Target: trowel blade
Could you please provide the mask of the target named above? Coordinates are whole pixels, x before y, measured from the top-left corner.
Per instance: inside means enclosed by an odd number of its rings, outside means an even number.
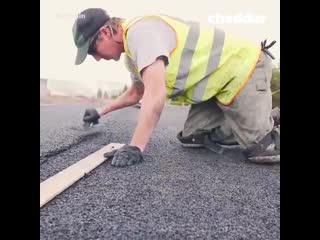
[[[71,129],[79,131],[89,132],[97,130],[100,130],[105,126],[101,124],[91,124],[85,123],[81,126],[71,127]]]

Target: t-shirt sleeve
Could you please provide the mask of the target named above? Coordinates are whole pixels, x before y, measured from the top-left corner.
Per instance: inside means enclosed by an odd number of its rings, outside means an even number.
[[[128,48],[132,56],[132,60],[134,61],[138,68],[139,72],[146,67],[150,65],[159,57],[163,57],[166,66],[169,64],[169,56],[171,51],[175,48],[176,44],[176,38],[175,33],[171,27],[163,21],[159,19],[151,19],[139,22],[132,26],[128,31],[127,36]]]

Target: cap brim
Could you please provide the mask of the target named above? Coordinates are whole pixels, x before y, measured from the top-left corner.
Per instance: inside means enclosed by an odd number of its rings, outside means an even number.
[[[75,61],[75,65],[79,65],[84,62],[87,56],[89,47],[90,45],[90,41],[87,41],[84,45],[79,48],[78,48],[76,57]]]

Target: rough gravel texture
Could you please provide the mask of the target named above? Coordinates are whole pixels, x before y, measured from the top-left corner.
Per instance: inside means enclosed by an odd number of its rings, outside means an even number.
[[[255,165],[247,162],[239,152],[231,152],[221,156],[204,149],[187,149],[180,146],[176,138],[177,132],[181,130],[189,108],[167,106],[145,152],[145,162],[125,168],[113,168],[109,162],[104,163],[46,205],[40,211],[40,239],[47,239],[205,239],[280,239],[280,165]],[[81,120],[84,108],[90,105],[84,106],[48,106],[40,108],[41,117],[40,156],[40,182],[96,151],[111,142],[128,143],[131,137],[140,111],[134,108],[119,110],[103,118],[101,122],[102,127],[88,132],[73,129],[81,126]]]

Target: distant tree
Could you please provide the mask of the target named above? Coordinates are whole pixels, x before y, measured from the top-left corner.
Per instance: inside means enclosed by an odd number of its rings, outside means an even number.
[[[99,87],[97,94],[97,98],[99,99],[102,98],[102,91]]]
[[[272,103],[273,107],[280,107],[280,68],[274,68],[272,74],[271,86],[272,96]]]
[[[114,91],[112,94],[111,92],[111,97],[109,98],[114,99],[116,99],[119,95],[120,94],[116,92],[116,94]]]
[[[107,93],[107,91],[105,91],[104,94],[104,98],[106,99],[110,98],[109,97]]]

